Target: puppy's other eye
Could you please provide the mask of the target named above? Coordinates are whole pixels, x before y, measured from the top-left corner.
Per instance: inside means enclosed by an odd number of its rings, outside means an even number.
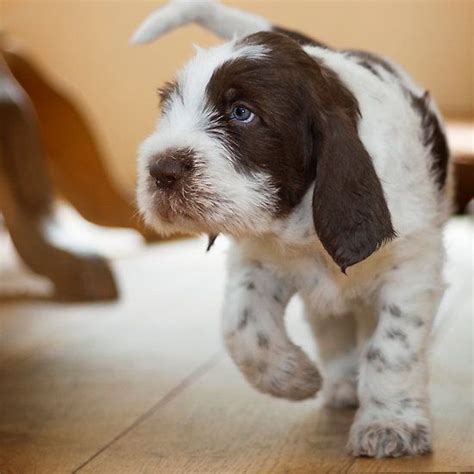
[[[255,115],[251,110],[246,107],[242,105],[236,105],[232,110],[230,117],[231,119],[236,120],[240,122],[247,123],[251,122],[255,117]]]

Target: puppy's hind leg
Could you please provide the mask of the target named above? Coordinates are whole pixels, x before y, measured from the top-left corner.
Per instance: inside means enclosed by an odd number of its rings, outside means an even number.
[[[351,313],[335,316],[318,314],[306,307],[306,317],[312,329],[316,340],[324,378],[322,393],[326,405],[335,408],[354,407],[358,406],[357,389],[358,357],[356,342],[357,330],[355,316]]]

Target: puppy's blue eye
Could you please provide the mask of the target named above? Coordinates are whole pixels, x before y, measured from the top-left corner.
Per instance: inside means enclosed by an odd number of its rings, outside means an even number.
[[[253,112],[246,107],[242,105],[238,105],[233,108],[233,109],[231,113],[231,118],[241,122],[248,123],[252,121],[254,119],[255,115]]]

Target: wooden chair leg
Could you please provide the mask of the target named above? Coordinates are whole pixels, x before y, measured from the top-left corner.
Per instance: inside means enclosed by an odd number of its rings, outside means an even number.
[[[25,263],[34,271],[50,278],[55,286],[58,298],[77,301],[115,299],[118,294],[114,279],[108,264],[103,258],[87,250],[81,246],[78,236],[71,235],[54,216],[53,194],[45,168],[34,111],[28,98],[11,74],[5,62],[0,55],[0,207],[15,246]]]
[[[112,182],[104,166],[104,159],[92,132],[77,105],[62,91],[55,85],[51,84],[29,58],[15,50],[4,49],[3,53],[13,75],[29,96],[38,115],[41,138],[45,148],[55,190],[59,191],[85,219],[102,226],[123,227],[135,228],[148,240],[157,240],[159,236],[145,227],[136,215],[133,199],[125,198]]]

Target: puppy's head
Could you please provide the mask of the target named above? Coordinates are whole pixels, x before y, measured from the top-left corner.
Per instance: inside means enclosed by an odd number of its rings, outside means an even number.
[[[316,62],[294,41],[280,34],[264,32],[205,51],[201,49],[178,75],[177,79],[161,90],[162,116],[156,131],[142,144],[139,161],[138,204],[146,221],[163,234],[178,232],[228,233],[235,236],[263,234],[269,230],[274,219],[284,217],[297,205],[314,181],[313,218],[317,233],[327,251],[342,269],[365,258],[394,233],[381,187],[368,155],[357,135],[358,105],[355,99],[332,72]]]

